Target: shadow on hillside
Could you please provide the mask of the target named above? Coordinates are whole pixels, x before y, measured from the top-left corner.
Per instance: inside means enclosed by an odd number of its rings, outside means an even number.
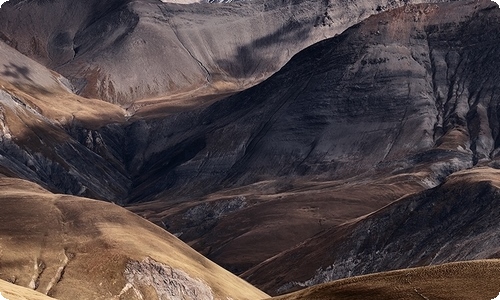
[[[284,62],[280,61],[281,55],[276,52],[281,51],[286,51],[283,49],[295,49],[295,45],[309,38],[312,27],[304,25],[310,23],[309,20],[289,20],[288,22],[275,31],[238,48],[235,55],[231,58],[216,61],[220,67],[226,71],[229,75],[239,79],[249,77],[253,75],[262,75],[258,73],[273,71],[279,68]]]
[[[30,73],[31,73],[28,67],[24,66],[20,66],[11,62],[8,65],[4,64],[4,69],[5,70],[0,73],[2,76],[9,77],[15,79],[24,79],[33,82],[33,81],[30,77]]]
[[[50,95],[54,94],[50,90],[36,82],[31,76],[33,72],[28,66],[19,65],[12,62],[7,63],[9,64],[3,64],[3,71],[0,67],[0,77],[5,78],[7,82],[9,82],[16,88],[28,94],[33,96],[40,95]]]

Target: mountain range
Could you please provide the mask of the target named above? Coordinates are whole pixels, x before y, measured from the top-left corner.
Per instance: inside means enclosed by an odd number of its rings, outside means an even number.
[[[287,0],[210,1],[201,3],[149,0],[66,1],[11,0],[0,7],[0,203],[0,292],[30,299],[43,299],[42,293],[58,299],[206,299],[259,299],[305,289],[282,297],[286,299],[359,299],[368,293],[377,299],[458,299],[442,282],[465,281],[464,288],[484,282],[484,289],[459,290],[465,299],[497,296],[498,276],[484,276],[484,270],[498,271],[499,246],[498,229],[500,118],[500,9],[492,1],[321,1]],[[6,282],[41,292],[36,295]]]

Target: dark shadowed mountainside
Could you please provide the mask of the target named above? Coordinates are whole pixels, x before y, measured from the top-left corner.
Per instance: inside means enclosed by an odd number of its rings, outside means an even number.
[[[135,158],[153,162],[144,164],[137,180],[132,200],[163,186],[167,191],[158,195],[159,203],[145,204],[133,210],[164,224],[174,232],[183,233],[190,230],[200,230],[205,238],[185,236],[186,241],[192,241],[210,257],[221,257],[220,263],[231,269],[236,262],[230,257],[237,253],[255,258],[254,249],[270,249],[266,254],[259,254],[260,260],[290,242],[321,230],[321,225],[334,225],[373,211],[374,206],[382,206],[406,194],[437,186],[451,173],[478,165],[496,165],[498,85],[498,50],[499,12],[495,4],[488,2],[456,2],[447,4],[426,4],[406,7],[373,17],[335,38],[321,42],[299,53],[278,73],[259,85],[215,104],[198,114],[194,112],[179,115],[172,119],[144,123],[143,128],[156,128],[155,133],[145,144],[156,149],[173,141],[172,146],[155,155],[165,160],[147,159],[148,151]],[[203,223],[190,222],[188,210],[171,209],[172,204],[164,204],[165,211],[161,213],[161,201],[187,199],[211,191],[216,195],[208,200],[221,199],[220,187],[225,188],[230,201],[240,194],[250,199],[247,207],[227,217],[229,224],[248,219],[244,226],[209,226],[213,234],[207,234]],[[164,136],[158,134],[168,127],[176,131]],[[326,190],[321,182],[335,189],[340,192]],[[373,186],[381,187],[381,192],[374,191]],[[242,271],[241,264],[233,271]],[[238,190],[236,186],[248,186]]]

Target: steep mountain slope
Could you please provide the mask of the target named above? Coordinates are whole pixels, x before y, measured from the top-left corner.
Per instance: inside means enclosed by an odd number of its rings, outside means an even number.
[[[403,198],[372,214],[338,226],[316,236],[293,249],[277,256],[248,271],[243,277],[273,294],[280,293],[341,278],[397,269],[458,261],[500,257],[500,240],[498,236],[500,207],[500,171],[492,168],[477,168],[452,174],[443,185],[421,193]]]
[[[497,157],[499,84],[499,9],[491,1],[412,5],[372,17],[335,38],[321,42],[299,53],[279,72],[258,86],[218,102],[206,109],[151,122],[134,123],[131,136],[143,137],[143,149],[130,164],[137,169],[131,201],[144,201],[148,193],[159,192],[156,203],[139,205],[132,210],[167,227],[227,268],[239,273],[257,260],[265,260],[290,244],[320,231],[322,225],[335,225],[370,212],[406,194],[437,186],[451,173],[477,165],[488,164],[495,166]],[[249,200],[220,215],[217,210],[239,196]],[[180,201],[199,204],[200,219],[191,216],[192,204],[179,209]],[[205,203],[193,202],[207,193],[214,193],[204,198]],[[199,220],[210,220],[209,226]]]
[[[272,256],[281,252],[330,227],[371,212],[408,193],[422,190],[419,177],[411,175],[402,175],[384,179],[369,181],[363,179],[359,182],[344,180],[310,183],[298,181],[266,181],[244,187],[220,191],[201,198],[186,199],[182,202],[166,201],[161,200],[127,206],[132,211],[165,228],[178,236],[203,254],[234,273],[239,274]]]
[[[135,156],[130,165],[131,174],[138,175],[134,183],[136,190],[131,201],[148,199],[143,194],[155,192],[142,187],[154,185],[158,191],[168,188],[168,195],[172,197],[185,192],[187,185],[200,193],[219,190],[220,186],[233,187],[276,178],[312,178],[316,181],[366,174],[413,171],[417,165],[434,166],[425,179],[427,186],[435,186],[451,171],[471,166],[478,161],[494,159],[497,121],[495,108],[498,102],[497,88],[498,34],[498,11],[492,2],[485,1],[476,3],[461,2],[439,5],[408,6],[370,19],[340,36],[320,43],[300,53],[276,75],[260,85],[219,102],[206,109],[178,114],[169,118],[133,123],[129,130],[136,143]],[[449,13],[441,16],[444,9]]]
[[[122,163],[115,158],[113,149],[105,149],[97,136],[89,131],[109,124],[121,123],[126,120],[125,111],[117,106],[99,100],[82,98],[73,94],[69,83],[65,78],[24,56],[4,43],[0,42],[0,169],[2,173],[36,182],[54,191],[116,201],[126,197],[130,183]],[[80,128],[74,138],[69,135],[72,128]]]
[[[411,6],[369,21],[336,38],[322,42],[300,53],[276,75],[258,86],[219,102],[204,110],[181,114],[159,120],[138,122],[132,125],[130,134],[138,141],[135,159],[131,163],[131,172],[141,174],[134,183],[141,194],[141,185],[154,185],[160,190],[170,186],[169,195],[173,195],[187,185],[200,191],[217,190],[221,184],[231,186],[287,176],[314,176],[315,180],[353,176],[375,170],[407,170],[427,161],[447,161],[452,169],[463,168],[484,157],[488,158],[494,146],[495,133],[490,133],[484,122],[490,122],[495,129],[495,117],[482,112],[482,108],[494,107],[498,99],[494,92],[497,86],[495,73],[497,28],[495,24],[479,35],[485,42],[477,43],[473,38],[476,34],[473,22],[494,22],[497,12],[489,1],[475,4],[460,2],[442,6],[434,5]],[[428,177],[429,186],[439,183],[439,173]],[[445,18],[438,12],[446,9],[454,11]],[[468,73],[484,74],[484,78],[472,77]],[[481,59],[474,57],[475,53],[485,53]],[[445,41],[456,41],[461,46],[455,46]],[[460,64],[455,74],[453,63]],[[390,19],[399,20],[389,24]]]
[[[256,1],[227,5],[192,5],[182,6],[144,1],[92,1],[69,3],[60,0],[47,2],[31,1],[9,1],[0,11],[0,30],[2,39],[20,51],[51,67],[68,74],[79,91],[91,81],[89,88],[109,92],[120,86],[128,93],[154,84],[160,77],[164,83],[177,70],[188,71],[193,64],[197,70],[219,68],[221,63],[214,62],[210,68],[206,56],[218,61],[232,52],[242,52],[235,59],[224,64],[233,71],[224,71],[228,81],[250,76],[241,70],[251,66],[248,72],[257,74],[258,66],[270,69],[264,72],[271,73],[295,52],[314,40],[337,33],[366,16],[402,3],[387,5],[366,2],[356,4],[354,9],[351,4],[332,2],[327,4],[320,2],[286,2],[278,5]],[[125,122],[135,108],[125,113],[117,107],[72,96],[67,88],[75,90],[75,86],[38,82],[42,76],[33,79],[29,77],[40,70],[45,78],[57,77],[57,81],[66,81],[61,76],[52,74],[2,44],[2,80],[14,85],[11,90],[18,89],[15,98],[25,104],[36,102],[46,119],[30,116],[39,120],[23,131],[37,132],[43,136],[54,130],[61,139],[42,150],[33,148],[21,151],[4,150],[7,158],[3,164],[7,173],[37,182],[55,191],[121,202],[137,201],[138,195],[147,200],[166,187],[161,185],[145,193],[141,186],[163,162],[165,151],[174,151],[169,170],[182,158],[175,153],[188,157],[205,143],[198,138],[170,142],[164,145],[147,145],[150,138],[171,137],[173,128],[162,129],[163,126],[180,126],[171,121],[181,117],[183,130],[193,132],[189,125],[197,122],[179,115],[162,121],[137,121],[131,125]],[[150,118],[192,108],[222,97],[194,97],[197,92],[175,95],[175,88],[168,88],[170,100],[160,99],[137,100],[160,105],[162,109],[145,108],[141,114]],[[200,36],[209,40],[224,41],[215,33],[237,39],[234,43],[211,43],[207,40],[199,41]],[[311,20],[318,21],[318,12],[336,20],[334,25],[330,22],[312,25]],[[183,53],[164,56],[165,66],[159,58],[159,53],[171,52],[166,44]],[[85,118],[74,113],[76,109],[87,111],[92,122],[81,121]],[[53,97],[56,89],[58,101],[57,113],[47,114],[48,110],[54,110]],[[41,140],[34,136],[16,136],[13,141]],[[248,30],[247,22],[261,26],[251,30],[250,36],[240,33]],[[88,76],[86,69],[101,72],[104,77]],[[122,84],[108,80],[111,75],[120,80],[136,82]],[[138,38],[149,41],[148,46],[137,47]],[[222,19],[236,26],[213,25]],[[197,76],[189,73],[178,78],[194,80]],[[35,160],[25,158],[34,152],[39,155]],[[201,85],[188,83],[190,89],[197,89]],[[140,92],[128,100],[146,96]],[[2,94],[8,103],[13,101],[9,95]],[[28,170],[32,164],[38,164],[37,170]],[[247,52],[252,54],[248,59],[240,59]],[[285,46],[290,52],[275,51]],[[97,91],[83,94],[101,96]],[[141,69],[152,77],[138,74]],[[153,68],[161,69],[162,74],[153,72]],[[305,34],[314,29],[321,33]],[[36,85],[37,91],[25,90]],[[257,23],[251,18],[266,19]],[[197,19],[200,24],[196,25],[190,19]],[[179,142],[172,150],[164,150]],[[204,187],[199,194],[207,194]],[[19,147],[16,143],[8,149]],[[210,190],[218,190],[217,184]],[[172,36],[174,26],[177,34]],[[268,20],[277,20],[275,25]],[[238,63],[249,63],[245,67]],[[223,71],[212,71],[212,75]],[[212,90],[209,94],[221,92]],[[138,192],[132,191],[138,185]],[[102,97],[113,102],[119,101]],[[228,45],[234,49],[224,49]],[[95,68],[88,65],[96,63]],[[192,149],[184,152],[185,147]]]
[[[74,299],[76,294],[81,299],[149,299],[173,297],[180,294],[192,299],[263,299],[265,294],[201,256],[182,242],[158,227],[114,204],[70,196],[53,194],[32,183],[18,179],[0,178],[0,202],[2,206],[0,213],[0,278],[31,288],[59,299]]]
[[[309,45],[327,37],[331,37],[371,15],[386,9],[403,5],[407,1],[391,1],[383,0],[350,2],[340,1],[275,1],[259,0],[220,4],[201,3],[188,5],[180,5],[153,0],[65,1],[32,1],[12,0],[0,9],[0,37],[24,54],[59,72],[70,79],[82,96],[94,97],[127,106],[132,113],[151,105],[167,108],[200,105],[208,100],[202,96],[240,90],[264,79],[280,68],[292,55]]]
[[[388,300],[411,299],[438,299],[449,300],[462,299],[466,300],[487,299],[494,299],[499,293],[500,264],[498,260],[489,260],[481,261],[455,263],[438,266],[410,269],[376,274],[335,281],[331,283],[320,285],[291,294],[273,298],[277,300],[284,300],[313,299],[320,300],[333,299],[337,300],[378,299]]]

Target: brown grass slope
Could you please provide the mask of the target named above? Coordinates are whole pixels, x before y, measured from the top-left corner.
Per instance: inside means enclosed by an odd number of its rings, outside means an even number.
[[[0,178],[0,203],[2,208],[0,212],[0,278],[60,299],[157,299],[179,294],[192,299],[260,299],[267,296],[242,280],[209,261],[176,238],[160,228],[114,204],[70,196],[52,194],[32,183],[18,179]]]
[[[273,298],[277,300],[357,300],[361,299],[380,300],[417,300],[422,299],[459,300],[489,300],[495,298],[500,292],[500,260],[481,260],[477,261],[452,263],[437,266],[414,268],[367,275],[340,280],[315,286],[293,293]]]
[[[48,300],[55,299],[45,295],[27,288],[7,282],[3,280],[0,280],[0,293],[3,298],[0,299],[4,298],[10,300]]]
[[[499,258],[500,250],[500,239],[498,235],[500,209],[500,171],[492,168],[474,168],[455,173],[448,178],[444,184],[436,188],[403,198],[373,213],[332,228],[310,239],[290,250],[282,253],[246,272],[242,277],[271,294],[282,293],[342,278],[384,271],[420,266],[440,264],[449,262],[493,258]]]
[[[155,201],[126,206],[128,209],[165,228],[178,236],[200,252],[235,274],[239,274],[269,258],[333,226],[341,224],[349,220],[371,212],[409,193],[420,191],[424,188],[420,183],[424,175],[402,175],[390,177],[357,181],[353,179],[321,182],[306,182],[298,180],[266,181],[239,188],[223,190],[190,201],[176,202]]]

